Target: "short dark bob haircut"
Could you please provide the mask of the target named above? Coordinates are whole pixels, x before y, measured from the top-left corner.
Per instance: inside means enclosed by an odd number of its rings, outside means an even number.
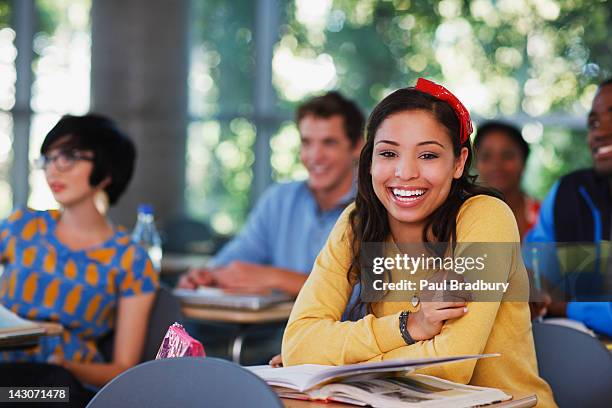
[[[94,152],[93,168],[89,181],[91,186],[98,186],[105,178],[110,178],[110,182],[104,189],[108,196],[110,205],[114,205],[125,190],[133,174],[136,156],[135,146],[128,136],[119,129],[115,122],[105,116],[90,113],[83,116],[66,115],[62,117],[46,136],[40,150],[42,156],[52,149],[87,151]]]
[[[299,106],[296,112],[296,122],[299,126],[300,121],[307,116],[311,115],[326,119],[339,114],[343,119],[345,131],[353,147],[363,138],[363,134],[365,122],[365,116],[357,105],[352,101],[346,98],[337,91],[331,91],[322,95],[311,98]]]
[[[500,132],[507,136],[520,150],[524,162],[526,162],[530,151],[529,144],[524,139],[519,129],[515,126],[509,123],[502,121],[487,121],[478,126],[477,133],[474,139],[474,146],[476,151],[478,151],[486,136],[494,132]]]

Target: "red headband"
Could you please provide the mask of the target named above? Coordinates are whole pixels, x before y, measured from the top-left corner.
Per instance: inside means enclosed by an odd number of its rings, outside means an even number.
[[[419,78],[415,87],[418,90],[431,95],[438,99],[446,102],[451,106],[460,122],[460,143],[462,144],[466,142],[473,131],[471,119],[468,111],[458,98],[445,88],[442,86],[423,78]]]

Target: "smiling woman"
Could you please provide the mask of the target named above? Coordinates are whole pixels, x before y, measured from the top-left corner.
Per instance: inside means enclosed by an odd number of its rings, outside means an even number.
[[[390,228],[396,238],[401,242],[410,242],[421,238],[422,227],[405,229],[401,225],[407,223],[425,223],[431,213],[441,206],[448,196],[453,181],[462,175],[469,150],[463,146],[458,157],[453,154],[453,145],[444,126],[430,112],[419,110],[397,112],[382,123],[376,134],[371,169],[372,183],[375,194],[389,213]],[[417,232],[418,236],[412,238],[402,237],[408,231]],[[410,140],[409,144],[404,142]]]
[[[433,242],[441,243],[498,242],[516,243],[501,253],[495,263],[505,266],[506,285],[520,290],[528,287],[526,271],[520,256],[518,229],[511,210],[489,190],[477,186],[468,171],[471,160],[470,132],[471,126],[469,115],[461,103],[446,88],[420,79],[416,87],[401,89],[389,95],[376,106],[369,118],[366,142],[360,157],[358,175],[358,193],[355,205],[346,209],[333,230],[295,304],[284,335],[282,352],[284,365],[312,363],[338,365],[399,358],[437,357],[464,354],[501,353],[501,357],[453,365],[451,370],[439,365],[419,372],[463,383],[500,388],[513,395],[537,394],[539,406],[555,406],[550,389],[538,375],[527,302],[510,302],[505,294],[501,302],[451,302],[411,301],[418,293],[409,294],[403,302],[378,301],[364,304],[358,302],[352,309],[351,321],[340,321],[357,283],[365,285],[371,271],[361,270],[361,247],[369,243],[393,242],[397,244]]]
[[[515,215],[522,240],[536,222],[540,206],[539,202],[525,193],[521,187],[521,181],[526,164],[530,149],[518,128],[508,123],[497,121],[489,121],[481,124],[474,139],[474,145],[476,153],[476,167],[483,182],[487,185],[496,189],[501,192],[506,202],[510,207]]]

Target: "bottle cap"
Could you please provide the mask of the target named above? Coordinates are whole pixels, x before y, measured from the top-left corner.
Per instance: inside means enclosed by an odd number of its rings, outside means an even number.
[[[140,204],[138,207],[138,213],[141,213],[149,215],[153,215],[153,206],[150,204]]]

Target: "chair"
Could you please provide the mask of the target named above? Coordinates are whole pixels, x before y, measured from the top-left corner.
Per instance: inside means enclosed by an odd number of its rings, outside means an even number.
[[[216,252],[223,244],[227,239],[216,234],[212,228],[208,225],[188,217],[183,216],[172,219],[165,223],[163,230],[164,246],[164,251],[171,253],[202,253],[211,254]]]
[[[141,361],[145,361],[155,359],[160,346],[169,326],[176,322],[180,323],[183,319],[180,300],[172,294],[171,289],[160,283],[151,312],[147,329]]]
[[[612,353],[604,347],[599,340],[585,333],[568,327],[552,324],[533,322],[533,329],[534,339],[540,375],[548,382],[552,389],[557,404],[561,407],[609,407],[612,400]]]
[[[282,404],[270,387],[261,379],[247,370],[233,363],[215,358],[183,357],[148,361],[132,368],[118,376],[100,390],[87,406],[89,408],[128,408],[139,407],[156,408],[177,407],[238,408],[249,407],[282,408]]]
[[[172,294],[171,290],[162,284],[157,291],[154,303],[152,308],[146,333],[145,341],[141,361],[145,361],[155,359],[160,346],[169,326],[176,322],[181,322],[183,318],[181,310],[181,304],[179,299]],[[112,360],[114,344],[114,330],[98,341],[98,348],[107,362]]]

